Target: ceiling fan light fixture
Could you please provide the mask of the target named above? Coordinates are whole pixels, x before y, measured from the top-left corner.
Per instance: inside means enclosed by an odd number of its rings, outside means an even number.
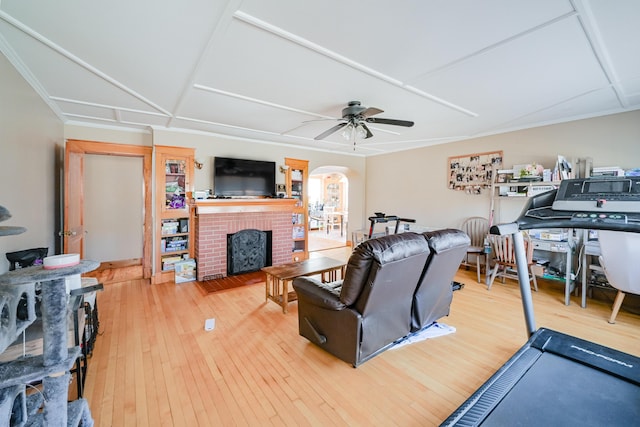
[[[362,139],[366,139],[367,133],[363,126],[359,122],[358,124],[350,123],[343,128],[343,130],[341,133],[342,137],[347,141],[352,141],[357,138]]]
[[[321,140],[339,131],[344,139],[348,141],[353,141],[355,146],[356,139],[367,139],[374,136],[370,129],[368,128],[367,123],[372,123],[408,127],[415,125],[413,121],[371,117],[385,111],[375,107],[362,107],[360,101],[351,101],[346,108],[342,109],[342,115],[340,123],[323,132],[314,138],[314,140]]]
[[[346,140],[350,140],[351,132],[352,129],[351,124],[348,124],[348,125],[344,127],[341,133],[342,137]]]
[[[343,138],[347,141],[351,141],[352,140],[354,136],[356,131],[354,126],[353,123],[348,123],[343,129],[342,133],[341,134]]]

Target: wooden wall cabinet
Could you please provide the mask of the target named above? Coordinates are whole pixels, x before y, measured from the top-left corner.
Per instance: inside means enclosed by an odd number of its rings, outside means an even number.
[[[292,261],[301,261],[308,258],[308,161],[288,158],[285,158],[285,164],[289,167],[286,172],[287,190],[288,197],[293,198],[297,200],[293,208],[292,221],[292,236],[293,240],[292,253]]]
[[[344,210],[343,205],[343,194],[344,188],[339,176],[330,175],[323,180],[324,190],[324,206],[333,208],[335,211],[340,212]]]
[[[162,283],[174,280],[174,262],[194,257],[193,209],[194,149],[189,148],[162,146],[156,146],[156,227],[155,268],[154,283]]]

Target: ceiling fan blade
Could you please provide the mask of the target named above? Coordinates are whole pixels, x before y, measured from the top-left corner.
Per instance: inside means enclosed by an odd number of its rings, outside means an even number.
[[[345,120],[342,118],[318,118],[320,119],[316,119],[306,120],[301,123],[308,123],[320,121],[330,121]]]
[[[415,123],[413,121],[399,120],[394,119],[376,118],[368,118],[367,117],[366,122],[371,123],[391,125],[408,127],[412,127]]]
[[[366,126],[365,122],[361,122],[360,124],[365,131],[366,133],[366,137],[365,135],[364,139],[369,139],[367,138],[373,137],[373,135],[369,128]]]
[[[333,127],[322,133],[314,138],[314,140],[321,140],[332,134],[336,132],[348,124],[348,122],[343,122]]]
[[[361,116],[365,118],[384,112],[384,111],[378,108],[374,107],[369,107],[360,113]]]

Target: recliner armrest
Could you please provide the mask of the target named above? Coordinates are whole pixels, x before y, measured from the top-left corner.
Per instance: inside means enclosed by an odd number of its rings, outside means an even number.
[[[334,282],[326,283],[311,277],[296,277],[293,282],[293,287],[297,294],[299,300],[304,300],[308,303],[324,308],[337,311],[347,307],[340,300],[340,293],[342,285],[342,280]]]

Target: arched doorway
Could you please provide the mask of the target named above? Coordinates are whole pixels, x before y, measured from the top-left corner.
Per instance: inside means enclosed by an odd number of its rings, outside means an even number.
[[[348,222],[348,199],[349,183],[347,177],[341,168],[328,166],[315,169],[309,175],[309,248],[310,252],[347,246],[348,238],[347,226]]]

